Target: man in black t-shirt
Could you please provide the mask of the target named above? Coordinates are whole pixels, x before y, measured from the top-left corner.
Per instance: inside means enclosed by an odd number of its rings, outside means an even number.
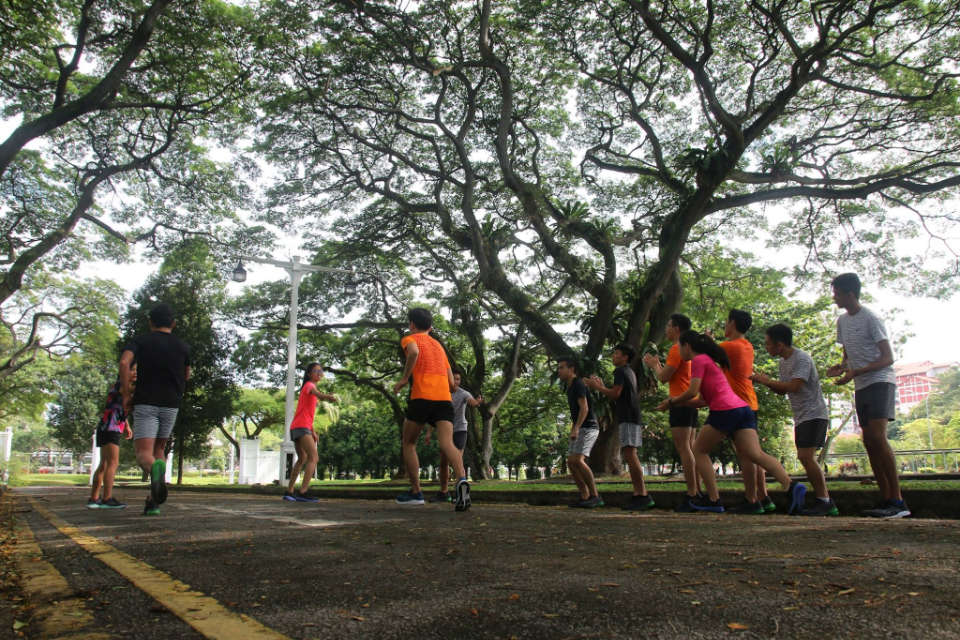
[[[637,454],[637,448],[642,445],[642,420],[637,392],[636,376],[630,365],[635,355],[635,351],[629,344],[619,344],[614,350],[611,358],[615,367],[613,387],[607,388],[597,375],[583,381],[587,386],[615,401],[615,411],[618,424],[623,459],[627,463],[633,487],[633,494],[630,501],[624,508],[628,510],[645,510],[654,507],[654,502],[646,490],[643,473]]]
[[[165,304],[159,304],[152,309],[149,316],[150,334],[134,337],[124,348],[120,363],[121,387],[124,391],[124,406],[132,409],[135,452],[138,464],[150,477],[150,493],[144,509],[144,515],[159,515],[159,505],[166,501],[167,491],[165,480],[165,447],[173,428],[187,381],[190,376],[190,347],[171,333],[176,324],[172,308]],[[126,379],[134,362],[137,366],[137,381],[131,398],[129,394],[130,385]]]
[[[578,374],[578,365],[572,357],[563,357],[558,360],[557,375],[567,386],[567,397],[571,415],[572,425],[570,433],[571,444],[568,453],[567,464],[580,492],[580,499],[569,506],[583,508],[594,508],[604,504],[597,491],[595,479],[591,470],[585,459],[589,456],[599,434],[599,426],[592,408],[592,402],[586,386]]]

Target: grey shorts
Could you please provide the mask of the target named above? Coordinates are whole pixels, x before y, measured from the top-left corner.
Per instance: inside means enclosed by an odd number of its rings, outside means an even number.
[[[133,431],[135,440],[146,438],[155,439],[169,439],[178,413],[178,407],[162,407],[151,405],[135,405],[133,409]]]
[[[465,431],[453,431],[453,443],[457,449],[463,451],[465,447],[467,440],[468,435],[468,431],[464,430]]]
[[[795,444],[797,448],[821,448],[824,446],[829,423],[827,419],[813,419],[799,423],[795,427]]]
[[[581,425],[576,440],[572,440],[567,454],[580,454],[589,457],[591,451],[599,435],[599,428],[586,428]]]
[[[619,434],[621,447],[638,447],[642,446],[642,434],[643,426],[635,423],[624,422],[619,424]]]
[[[895,420],[896,385],[892,383],[879,382],[855,391],[855,405],[858,421],[861,426],[865,425],[871,420],[880,419]]]

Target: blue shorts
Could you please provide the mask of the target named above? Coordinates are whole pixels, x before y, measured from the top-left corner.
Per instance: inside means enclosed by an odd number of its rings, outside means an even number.
[[[749,406],[745,406],[729,410],[721,411],[710,411],[710,412],[704,424],[711,426],[721,432],[730,435],[736,431],[742,429],[757,429],[756,413]]]

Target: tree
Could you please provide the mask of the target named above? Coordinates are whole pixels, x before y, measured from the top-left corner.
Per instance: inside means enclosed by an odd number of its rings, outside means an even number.
[[[944,423],[949,422],[954,415],[960,410],[960,368],[955,368],[940,375],[936,386],[925,401],[913,407],[908,417],[914,420],[924,417],[929,417]]]
[[[837,267],[873,267],[883,281],[904,275],[914,290],[948,294],[958,275],[896,252],[895,238],[933,224],[935,237],[957,221],[953,214],[930,213],[929,202],[956,192],[958,163],[955,72],[958,3],[758,3],[656,4],[645,1],[561,3],[482,1],[474,5],[427,1],[412,7],[398,3],[330,3],[334,11],[310,12],[307,3],[267,4],[264,20],[283,26],[262,56],[263,148],[280,172],[273,202],[288,220],[346,210],[329,230],[377,227],[374,236],[384,248],[414,236],[455,248],[476,273],[476,290],[506,306],[552,357],[580,350],[588,367],[593,367],[605,344],[622,341],[638,346],[661,336],[662,319],[677,306],[682,292],[677,272],[685,255],[699,245],[746,239],[774,205],[789,214],[770,231],[777,245],[800,245],[808,254],[793,275],[815,279]],[[566,335],[560,326],[578,317],[581,331]],[[549,315],[562,302],[564,319],[558,323]],[[577,113],[566,110],[575,98]]]
[[[134,337],[148,332],[148,315],[151,308],[160,301],[173,306],[176,320],[175,334],[190,346],[191,372],[177,417],[170,445],[177,451],[178,484],[182,483],[183,459],[202,459],[209,451],[208,436],[212,430],[218,428],[233,414],[233,403],[238,393],[229,363],[231,344],[235,339],[231,333],[217,327],[216,322],[225,304],[224,285],[215,260],[215,255],[204,241],[190,238],[182,243],[165,258],[159,270],[134,295],[133,302],[124,316],[122,325],[124,344]]]

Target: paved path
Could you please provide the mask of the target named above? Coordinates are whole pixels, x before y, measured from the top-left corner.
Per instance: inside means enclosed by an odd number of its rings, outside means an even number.
[[[757,638],[955,638],[960,637],[960,523],[953,521],[789,518],[785,516],[639,515],[610,509],[591,511],[512,505],[478,505],[461,515],[447,505],[401,506],[388,502],[328,500],[312,505],[259,496],[173,493],[160,518],[144,518],[134,506],[146,491],[125,491],[132,507],[122,511],[87,511],[83,490],[19,489],[6,497],[7,512],[16,511],[21,566],[47,567],[64,581],[45,609],[42,594],[27,598],[37,608],[18,613],[20,621],[32,614],[26,637],[58,637],[68,628],[88,638],[286,638],[725,638],[733,636]],[[49,572],[38,571],[41,579],[57,581]],[[26,547],[31,533],[39,549]],[[22,580],[27,590],[35,576]]]

